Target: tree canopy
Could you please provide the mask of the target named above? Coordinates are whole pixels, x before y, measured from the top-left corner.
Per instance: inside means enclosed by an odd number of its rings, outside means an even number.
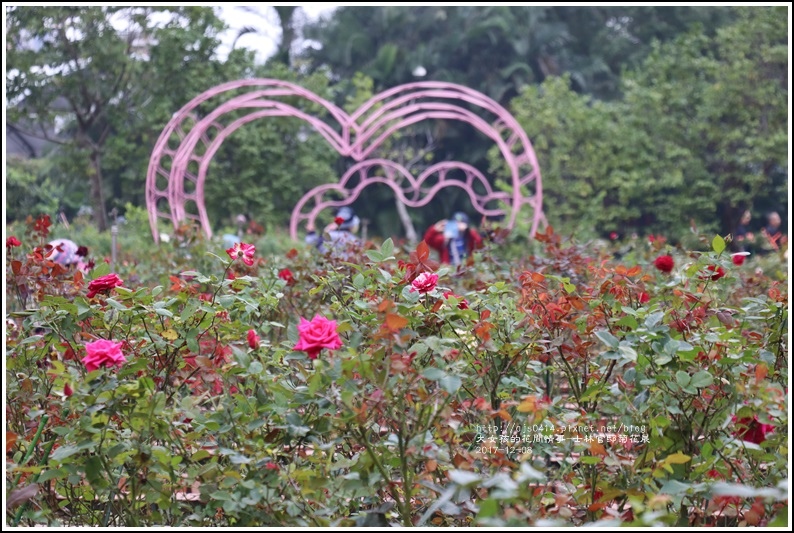
[[[692,222],[704,229],[730,232],[742,209],[787,211],[788,20],[786,7],[485,6],[342,7],[305,28],[293,8],[278,9],[283,36],[277,54],[262,66],[251,52],[234,48],[226,59],[217,54],[224,23],[210,7],[7,7],[7,117],[13,126],[52,140],[56,147],[41,165],[7,160],[7,191],[14,197],[25,191],[30,197],[7,200],[8,219],[25,218],[29,209],[62,209],[72,216],[82,204],[91,203],[99,228],[107,227],[106,213],[129,204],[143,206],[146,169],[155,141],[173,113],[202,91],[236,78],[269,77],[294,81],[348,109],[377,92],[416,80],[451,81],[483,92],[511,110],[528,133],[538,155],[544,182],[547,218],[556,227],[585,235],[601,235],[608,231],[685,233]],[[241,212],[266,225],[285,226],[294,203],[314,185],[337,180],[348,166],[319,136],[306,132],[299,120],[277,118],[252,122],[228,138],[212,160],[204,198],[212,221],[222,224]],[[436,160],[455,159],[470,163],[497,181],[502,177],[501,162],[488,155],[492,142],[463,125],[440,121],[404,131],[381,155],[414,162],[414,171]],[[441,210],[468,209],[467,198],[452,193],[430,206],[427,213],[404,213],[385,188],[359,200],[375,234],[395,235],[415,224],[419,233]],[[314,45],[297,49],[297,35],[311,39]]]

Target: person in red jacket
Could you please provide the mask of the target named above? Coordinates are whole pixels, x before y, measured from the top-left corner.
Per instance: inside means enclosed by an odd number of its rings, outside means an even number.
[[[482,247],[483,240],[479,233],[469,225],[469,218],[465,213],[457,212],[450,219],[441,220],[429,228],[424,235],[424,240],[429,246],[438,252],[442,263],[458,265],[475,250]]]

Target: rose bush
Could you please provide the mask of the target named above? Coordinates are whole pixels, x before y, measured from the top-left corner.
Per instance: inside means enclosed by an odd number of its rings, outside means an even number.
[[[113,269],[128,282],[101,298],[87,298],[80,275],[60,271],[36,255],[43,224],[37,225],[7,264],[9,296],[27,290],[27,304],[10,313],[6,349],[7,522],[11,525],[308,527],[391,526],[699,526],[778,525],[786,517],[788,466],[788,293],[771,257],[738,268],[724,252],[726,243],[717,237],[693,252],[662,244],[679,267],[669,276],[654,276],[652,263],[661,250],[645,242],[614,260],[610,251],[566,241],[549,229],[530,244],[533,253],[504,257],[501,250],[484,250],[454,273],[434,263],[426,246],[405,249],[388,241],[342,262],[298,249],[268,254],[268,261],[224,259],[221,245],[196,240],[187,253],[179,246],[146,254],[148,262],[120,264]],[[80,351],[97,339],[108,339],[126,361],[105,357],[111,371],[86,374]],[[728,273],[718,284],[699,279],[710,264]],[[88,275],[94,280],[110,273],[110,266],[100,262]],[[423,275],[434,287],[421,293],[412,284]],[[285,268],[295,274],[292,285],[278,274]]]

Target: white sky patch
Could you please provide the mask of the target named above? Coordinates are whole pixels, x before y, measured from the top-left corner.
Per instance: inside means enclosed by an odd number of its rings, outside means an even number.
[[[220,35],[221,44],[217,52],[221,59],[225,59],[231,51],[233,45],[239,48],[245,48],[256,52],[256,58],[259,63],[263,62],[274,54],[281,38],[281,31],[277,14],[272,6],[262,5],[237,5],[226,4],[215,7],[219,16],[229,26],[228,30]],[[323,15],[330,14],[339,5],[331,4],[317,3],[299,6],[309,21],[314,22]],[[247,27],[257,30],[238,37],[240,30]]]

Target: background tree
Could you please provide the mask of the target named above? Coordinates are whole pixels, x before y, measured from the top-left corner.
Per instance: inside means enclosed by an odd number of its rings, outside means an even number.
[[[671,43],[654,45],[653,50],[638,69],[624,75],[623,100],[602,103],[574,93],[567,78],[548,80],[538,88],[531,87],[512,102],[511,109],[532,140],[539,157],[544,181],[545,210],[552,224],[567,231],[606,235],[611,231],[686,235],[691,221],[703,230],[732,232],[743,208],[754,207],[787,211],[787,26],[784,8],[764,9],[749,8],[737,11],[736,22],[720,30],[711,38],[698,32],[681,36]],[[493,168],[498,170],[500,162],[494,158]]]
[[[211,58],[218,43],[213,36],[223,26],[209,8],[180,8],[173,12],[174,18],[162,29],[158,28],[155,17],[167,14],[168,8],[106,7],[20,7],[7,8],[7,75],[8,121],[18,121],[24,117],[33,118],[39,132],[62,145],[59,155],[59,167],[63,173],[88,182],[95,217],[100,231],[107,228],[105,158],[110,155],[116,165],[123,165],[131,150],[121,147],[131,138],[122,136],[134,125],[140,125],[142,115],[152,111],[161,111],[171,103],[153,98],[153,67],[163,65],[147,61],[150,57],[167,54],[191,64],[196,60]],[[170,95],[190,95],[179,89],[188,71],[168,79]],[[47,132],[53,123],[63,124],[63,134],[57,140]],[[169,48],[181,27],[183,40],[178,48]],[[114,193],[119,191],[118,173],[111,177]]]

